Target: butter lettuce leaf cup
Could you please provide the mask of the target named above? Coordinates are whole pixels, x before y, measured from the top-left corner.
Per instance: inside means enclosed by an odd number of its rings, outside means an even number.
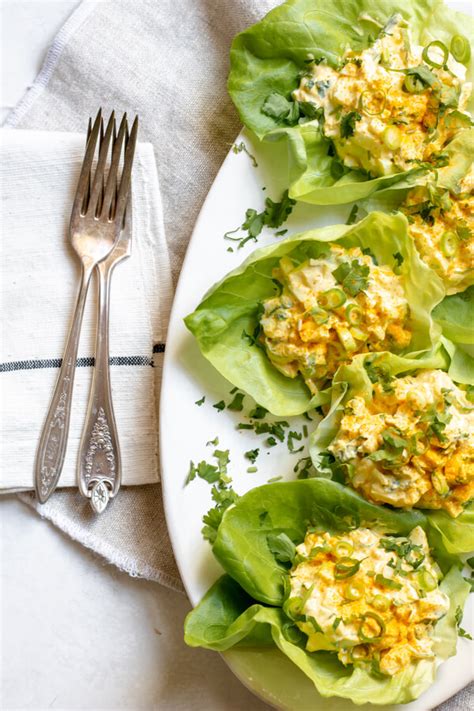
[[[185,623],[185,642],[192,646],[199,646],[222,652],[234,648],[244,651],[246,647],[261,649],[260,664],[265,664],[265,651],[275,646],[295,664],[295,673],[284,681],[298,692],[299,669],[314,683],[316,705],[319,693],[322,697],[339,696],[357,703],[390,704],[405,703],[416,698],[432,684],[439,664],[455,653],[457,640],[456,611],[463,608],[469,589],[458,568],[456,560],[445,550],[442,539],[431,534],[426,517],[420,512],[396,513],[368,503],[352,491],[334,482],[322,479],[309,480],[266,485],[250,491],[225,513],[212,551],[226,572],[209,591],[198,606],[188,616]],[[427,533],[430,546],[444,576],[439,588],[450,597],[449,612],[435,624],[433,633],[435,658],[418,660],[409,664],[403,671],[391,677],[375,676],[360,666],[344,667],[335,654],[327,651],[307,652],[303,641],[295,641],[289,633],[292,623],[283,610],[288,570],[277,562],[268,545],[268,536],[284,534],[297,544],[303,540],[309,525],[332,532],[345,531],[354,526],[378,527],[386,533],[406,535],[416,526],[422,526]]]
[[[447,369],[450,361],[445,348],[440,347],[418,359],[400,357],[386,353],[379,356],[356,356],[350,365],[341,367],[333,380],[330,409],[325,417],[310,436],[310,453],[315,469],[319,476],[328,477],[341,483],[345,481],[344,473],[336,463],[328,463],[325,455],[328,447],[337,435],[343,414],[345,403],[356,396],[363,397],[368,403],[373,397],[372,383],[364,366],[368,358],[372,365],[392,377],[407,375],[424,368],[431,369]],[[454,518],[444,511],[436,510],[423,510],[433,534],[442,537],[443,545],[450,554],[457,555],[471,553],[474,546],[474,504],[470,503],[458,517]],[[396,515],[405,509],[389,509]]]
[[[336,177],[334,156],[328,155],[328,142],[322,135],[317,118],[294,126],[283,126],[276,120],[261,111],[266,98],[275,93],[287,98],[299,86],[299,73],[307,67],[308,56],[325,59],[330,66],[335,67],[348,47],[357,52],[366,49],[373,37],[396,11],[408,22],[413,42],[424,46],[434,40],[442,41],[448,48],[454,34],[468,35],[471,41],[474,34],[472,18],[453,11],[438,0],[401,0],[394,5],[393,0],[381,0],[375,4],[372,0],[330,0],[316,3],[312,0],[289,0],[270,12],[263,20],[236,36],[231,47],[231,66],[228,89],[243,122],[261,140],[287,140],[289,152],[289,180],[290,196],[298,200],[320,205],[341,204],[365,199],[379,190],[405,188],[424,181],[427,171],[419,167],[392,175],[372,178],[362,171],[349,169],[342,177]],[[472,70],[472,58],[468,67],[468,75]]]
[[[434,306],[442,299],[444,292],[440,279],[420,258],[407,234],[407,220],[402,214],[390,215],[375,212],[354,226],[338,225],[324,227],[293,236],[274,245],[261,248],[253,252],[243,264],[210,289],[194,312],[185,318],[186,325],[196,338],[203,354],[227,380],[253,397],[255,401],[277,416],[297,415],[329,400],[329,391],[323,390],[312,396],[302,377],[291,378],[284,375],[273,366],[263,349],[249,340],[244,334],[252,335],[259,326],[259,308],[262,301],[275,295],[275,284],[271,274],[283,256],[291,257],[295,264],[323,255],[328,243],[333,242],[346,248],[357,247],[370,250],[380,265],[387,265],[401,275],[410,313],[408,325],[413,335],[409,348],[411,354],[430,349],[440,334],[440,328],[434,324],[430,314]]]

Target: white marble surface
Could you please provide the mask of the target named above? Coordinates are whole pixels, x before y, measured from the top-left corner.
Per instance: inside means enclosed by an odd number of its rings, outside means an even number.
[[[239,711],[244,708],[254,711],[263,711],[268,708],[244,689],[216,654],[187,648],[182,640],[183,620],[190,607],[185,597],[152,583],[131,578],[119,572],[69,539],[14,498],[0,499],[1,540],[0,549],[0,709],[49,709],[157,709],[165,711]],[[0,0],[1,50],[1,114],[3,118],[35,78],[50,41],[78,0]]]

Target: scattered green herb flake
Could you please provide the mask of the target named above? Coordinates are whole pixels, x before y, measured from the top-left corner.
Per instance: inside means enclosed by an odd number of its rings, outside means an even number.
[[[299,459],[293,469],[294,473],[296,473],[298,479],[306,479],[311,477],[311,470],[313,469],[311,457],[304,457]]]
[[[303,450],[305,446],[302,446],[297,449],[295,449],[294,441],[296,440],[298,442],[302,440],[303,434],[295,431],[289,431],[287,441],[288,450],[292,453],[297,453]]]
[[[283,532],[278,534],[269,534],[267,537],[267,543],[270,551],[278,562],[285,563],[292,563],[296,554],[296,549],[295,545],[287,535]]]
[[[202,406],[204,404],[205,400],[205,396],[204,396],[199,400],[194,403],[198,406]]]
[[[210,446],[211,445],[217,447],[219,443],[219,440],[217,436],[212,440],[208,441],[206,444],[206,446]]]
[[[288,229],[282,229],[284,230],[280,230],[276,232],[275,231],[275,236],[277,236],[277,237],[285,235],[288,231]]]
[[[225,402],[222,400],[212,406],[220,412],[224,410],[225,408]]]
[[[404,261],[404,258],[402,254],[401,253],[397,251],[397,252],[393,254],[393,256],[396,262],[399,268]]]
[[[459,637],[463,637],[473,642],[472,636],[465,630],[461,627],[461,623],[463,618],[463,612],[462,607],[458,606],[455,613],[455,620],[458,630]]]
[[[336,617],[333,622],[332,625],[333,630],[335,631],[338,627],[342,620],[342,618],[338,617]]]
[[[189,484],[191,481],[195,479],[197,472],[196,468],[193,462],[191,460],[188,474],[185,480],[185,486]]]
[[[307,425],[303,425],[303,435],[306,439],[308,436],[308,429]]]
[[[234,252],[232,251],[234,251],[232,247],[228,247],[226,251],[232,253]]]
[[[258,470],[259,469],[255,466],[251,466],[253,467],[248,467],[246,471],[248,472],[246,473],[256,473]]]
[[[358,211],[358,207],[355,203],[352,208],[346,221],[346,225],[353,225],[357,220]]]
[[[344,262],[337,267],[332,273],[336,280],[340,283],[344,290],[352,296],[355,296],[359,293],[367,288],[370,269],[367,265],[361,264],[356,260],[354,260],[350,263],[348,262]]]
[[[258,167],[258,164],[255,157],[250,153],[246,146],[244,142],[240,142],[239,144],[234,144],[232,149],[235,154],[237,154],[243,152],[247,154],[251,161],[254,167]]]
[[[228,410],[240,412],[243,408],[243,400],[245,396],[244,393],[237,392],[231,402],[227,407]]]
[[[211,496],[216,505],[207,512],[203,517],[203,523],[205,524],[202,529],[202,534],[205,540],[208,540],[212,545],[216,538],[218,528],[222,520],[223,515],[226,509],[237,501],[239,497],[233,489],[224,485],[212,487]]]
[[[277,440],[272,435],[265,440],[265,444],[269,447],[272,447],[277,445]]]
[[[257,405],[254,409],[250,411],[249,416],[250,418],[255,419],[264,419],[268,411],[267,409],[259,405]]]
[[[218,467],[214,465],[210,464],[205,461],[201,461],[196,468],[196,472],[198,476],[209,483],[214,483],[219,481],[221,475]]]
[[[240,249],[250,240],[256,241],[264,226],[274,229],[278,228],[285,222],[292,211],[296,201],[290,198],[287,189],[283,194],[280,202],[275,202],[269,196],[265,200],[265,209],[260,213],[252,208],[247,209],[245,215],[245,219],[241,226],[225,233],[224,238],[238,243],[237,248]],[[234,237],[230,236],[240,231],[248,232],[246,235]]]
[[[240,423],[237,425],[237,429],[240,430],[253,430],[253,425],[248,423]]]
[[[283,477],[281,476],[276,476],[269,479],[268,479],[267,483],[274,483],[279,481],[282,480]]]
[[[309,414],[310,413],[307,412],[303,413],[303,415],[308,421],[312,421],[312,419]]]
[[[234,387],[234,389],[233,387],[229,393],[231,395],[235,394],[238,391],[238,387]]]
[[[247,459],[253,463],[255,462],[258,457],[259,453],[259,448],[255,448],[257,449],[250,450],[244,453],[244,455]]]
[[[348,138],[354,135],[355,127],[355,123],[361,120],[362,116],[356,111],[350,111],[344,115],[341,119],[340,124],[340,130],[341,138]]]

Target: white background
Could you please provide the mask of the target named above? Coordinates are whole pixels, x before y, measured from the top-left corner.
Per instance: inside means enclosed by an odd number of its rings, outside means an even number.
[[[0,500],[0,564],[1,568],[0,603],[0,647],[1,653],[0,708],[5,709],[157,709],[169,711],[237,711],[243,709],[262,711],[268,708],[244,689],[216,654],[187,648],[182,641],[183,620],[190,607],[184,596],[150,582],[129,578],[73,542],[14,498],[7,497]],[[76,4],[76,0],[0,0],[1,46],[1,114],[2,120],[34,80],[52,38]]]

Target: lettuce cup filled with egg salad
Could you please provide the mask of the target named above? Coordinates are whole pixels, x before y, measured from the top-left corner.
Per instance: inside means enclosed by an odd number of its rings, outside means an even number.
[[[414,700],[433,683],[439,663],[456,653],[457,622],[461,617],[470,586],[464,581],[455,559],[445,549],[442,541],[421,512],[396,513],[367,502],[351,490],[327,479],[312,479],[261,486],[247,493],[225,512],[212,551],[227,573],[213,586],[185,622],[185,642],[222,652],[236,646],[262,648],[260,663],[265,664],[265,650],[275,646],[295,664],[295,689],[298,681],[297,666],[314,683],[316,708],[319,695],[344,697],[358,704],[398,704]]]
[[[289,185],[291,198],[315,204],[340,204],[366,198],[377,190],[412,185],[446,163],[445,148],[454,137],[471,125],[470,113],[473,101],[469,76],[472,69],[471,46],[474,25],[471,17],[454,12],[438,0],[360,1],[325,0],[290,0],[270,12],[262,21],[236,36],[231,49],[231,70],[227,87],[244,123],[261,140],[287,139],[289,149]]]
[[[310,451],[314,467],[319,475],[328,476],[346,484],[370,502],[390,506],[397,510],[424,509],[430,520],[443,537],[444,544],[451,553],[468,553],[474,549],[474,403],[472,388],[456,384],[444,370],[433,368],[428,358],[419,368],[416,362],[389,354],[357,356],[350,365],[341,367],[333,381],[331,409],[311,436]]]
[[[293,236],[274,245],[256,250],[243,264],[210,290],[194,312],[185,319],[186,325],[196,338],[203,354],[231,383],[252,396],[257,402],[275,415],[287,416],[300,414],[329,400],[327,390],[338,367],[360,353],[386,351],[406,354],[430,349],[440,332],[430,316],[433,307],[442,299],[444,292],[440,279],[420,258],[407,234],[407,220],[402,214],[390,215],[374,212],[357,224],[329,226]]]

